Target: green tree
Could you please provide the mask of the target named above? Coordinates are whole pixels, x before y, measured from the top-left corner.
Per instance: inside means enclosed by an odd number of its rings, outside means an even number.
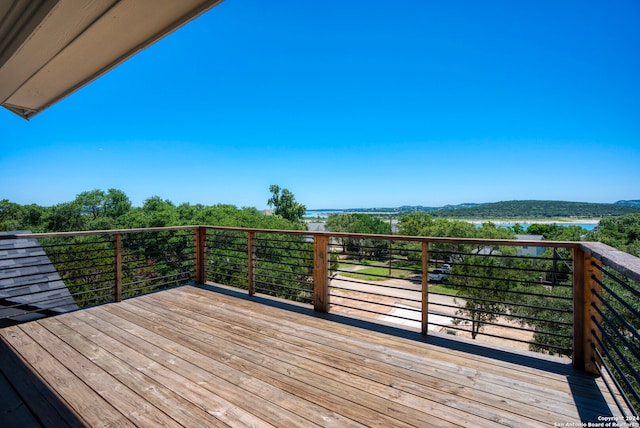
[[[516,251],[514,247],[498,246],[486,244],[471,246],[458,246],[456,253],[467,253],[463,255],[458,254],[451,279],[451,284],[458,285],[464,305],[456,312],[471,323],[471,335],[474,340],[486,324],[496,321],[501,315],[507,312],[507,303],[511,286],[511,280],[506,275],[506,268],[510,268],[515,263],[514,259],[504,256],[514,256]],[[515,239],[515,234],[512,228],[499,227],[489,221],[474,229],[473,235],[477,238],[488,239]]]
[[[12,231],[20,229],[19,219],[18,221],[19,215],[20,205],[12,202],[6,199],[2,199],[0,202],[0,231]]]
[[[121,217],[127,214],[131,209],[131,202],[124,192],[116,189],[109,189],[107,192],[97,189],[90,191],[86,191],[78,194],[73,202],[75,205],[80,207],[81,214],[86,217],[87,227],[90,229],[111,229],[117,226],[121,223]]]
[[[144,223],[143,227],[157,227],[174,226],[179,224],[178,217],[175,205],[168,199],[164,200],[158,196],[153,196],[144,201],[141,211],[142,215],[141,219]]]
[[[580,226],[571,225],[569,226],[563,226],[556,224],[530,224],[527,229],[527,234],[538,235],[542,235],[545,240],[557,240],[578,241],[583,240],[588,231]]]
[[[430,214],[419,212],[402,214],[398,225],[399,232],[403,235],[416,236],[427,236],[434,222],[433,218]]]
[[[330,214],[326,222],[326,228],[332,232],[340,232],[370,234],[389,234],[390,228],[388,223],[378,218],[367,214],[357,213],[347,214]],[[344,252],[355,254],[359,256],[365,256],[374,257],[381,254],[389,248],[388,241],[373,239],[365,239],[347,237],[343,238],[339,238]]]
[[[502,277],[504,270],[504,261],[490,256],[496,252],[512,251],[512,248],[503,248],[499,250],[494,247],[485,246],[476,250],[477,254],[465,256],[463,262],[455,265],[451,283],[459,288],[461,297],[463,301],[463,305],[457,312],[463,319],[456,322],[471,322],[471,335],[474,340],[486,324],[496,321],[501,315],[506,313],[508,307],[506,303],[508,291],[510,287],[509,281]]]
[[[104,208],[103,206],[105,198],[105,194],[102,190],[95,189],[95,190],[83,192],[77,195],[74,201],[76,205],[80,207],[81,214],[89,216],[90,220],[95,220],[99,217],[104,215]]]
[[[306,212],[306,206],[295,201],[295,198],[292,192],[285,188],[281,189],[279,185],[271,185],[269,189],[272,195],[267,202],[269,206],[274,207],[274,214],[280,216],[285,219],[294,222],[301,222]]]
[[[131,201],[123,191],[111,188],[106,193],[103,202],[103,209],[106,216],[116,219],[124,215],[130,211],[132,207]]]
[[[525,233],[525,229],[524,228],[521,224],[517,223],[512,226],[514,233],[519,234],[523,234]]]
[[[640,214],[629,214],[616,217],[607,217],[602,219],[596,229],[587,235],[587,239],[599,241],[623,251],[627,252],[635,256],[640,257]]]
[[[0,231],[30,230],[33,232],[41,232],[44,227],[42,223],[45,212],[45,209],[35,204],[25,205],[21,205],[5,199],[0,200]]]
[[[58,204],[48,209],[44,220],[46,232],[78,231],[87,229],[87,219],[82,212],[82,206],[75,202],[68,202],[64,203]]]
[[[477,231],[474,225],[468,222],[459,220],[451,220],[439,218],[435,219],[429,214],[425,213],[410,213],[402,215],[398,224],[399,231],[401,235],[418,236],[445,237],[456,237],[460,238],[473,237],[477,236]]]

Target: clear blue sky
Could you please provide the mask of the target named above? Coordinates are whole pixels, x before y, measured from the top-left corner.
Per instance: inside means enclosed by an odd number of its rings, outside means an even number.
[[[117,188],[124,191],[137,207],[154,194],[177,203],[229,204],[265,208],[270,183],[290,189],[309,209],[417,205],[434,206],[519,199],[541,199],[600,202],[640,198],[640,3],[636,0],[589,1],[537,0],[524,1],[334,0],[316,1],[272,0],[228,0],[28,122],[0,108],[0,198],[23,204],[49,205],[69,201],[84,190]]]

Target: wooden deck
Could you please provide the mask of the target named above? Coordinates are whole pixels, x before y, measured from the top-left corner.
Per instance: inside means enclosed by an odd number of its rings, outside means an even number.
[[[334,427],[353,426],[544,426],[598,420],[598,416],[619,416],[612,400],[598,380],[575,371],[565,362],[539,358],[532,354],[492,349],[451,338],[421,335],[398,330],[374,331],[335,315],[319,316],[306,307],[247,296],[214,287],[185,286],[145,296],[1,329],[0,369],[39,423],[45,426],[265,426],[304,427],[317,425]]]

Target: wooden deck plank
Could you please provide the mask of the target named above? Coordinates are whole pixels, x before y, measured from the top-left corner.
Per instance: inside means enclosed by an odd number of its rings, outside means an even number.
[[[175,326],[168,327],[148,318],[137,313],[125,310],[128,305],[123,304],[116,306],[110,306],[104,310],[117,315],[117,322],[122,325],[136,326],[140,324],[150,328],[146,332],[139,330],[136,334],[159,343],[155,334],[167,338],[161,343],[173,343],[172,346],[181,345],[180,353],[188,357],[189,361],[198,362],[203,366],[213,368],[226,376],[237,374],[239,379],[229,379],[233,383],[245,384],[249,389],[257,388],[266,397],[272,387],[288,392],[291,396],[281,403],[287,405],[292,401],[298,411],[306,413],[308,409],[299,400],[302,391],[303,401],[311,401],[321,406],[326,405],[330,408],[337,408],[348,418],[355,418],[366,421],[366,425],[383,427],[388,426],[403,426],[400,422],[382,413],[376,412],[351,400],[341,399],[339,394],[333,395],[325,393],[315,385],[310,385],[305,382],[279,375],[263,365],[258,363],[261,359],[259,353],[251,356],[247,359],[243,359],[229,352],[225,344],[217,343],[221,346],[209,346],[199,338],[193,338],[190,334],[186,334],[184,326],[180,324],[179,334],[177,336]],[[272,405],[279,400],[270,397]],[[251,377],[260,381],[258,385],[254,385],[254,381]],[[101,318],[103,313],[96,313]],[[268,404],[263,406],[268,409]],[[280,413],[275,417],[281,417]],[[325,417],[317,420],[322,421]]]
[[[436,402],[403,392],[388,385],[394,380],[390,376],[383,384],[367,381],[363,378],[346,373],[339,367],[328,367],[296,356],[291,350],[284,349],[281,344],[265,336],[245,337],[242,331],[218,323],[201,324],[187,317],[181,317],[176,313],[165,312],[164,308],[154,308],[153,304],[135,301],[118,309],[137,311],[140,317],[153,323],[163,318],[171,318],[175,328],[180,325],[183,333],[193,339],[192,346],[197,346],[200,352],[207,354],[214,352],[220,346],[248,362],[253,361],[275,373],[294,378],[322,390],[331,395],[341,395],[363,405],[380,414],[389,413],[396,419],[415,426],[422,426],[427,421],[446,419],[453,425],[462,424],[467,425],[475,420],[472,415],[449,406],[443,406]],[[442,420],[439,426],[445,426],[446,422]]]
[[[90,319],[105,333],[122,341],[125,345],[126,359],[131,354],[130,349],[136,349],[150,361],[139,369],[151,376],[156,376],[160,373],[174,373],[173,380],[164,380],[168,387],[179,389],[184,386],[189,390],[189,394],[199,405],[206,406],[208,412],[214,414],[229,425],[258,426],[265,426],[278,421],[287,421],[294,425],[311,424],[311,422],[273,406],[259,396],[241,388],[223,377],[228,374],[227,366],[208,364],[196,365],[199,354],[186,352],[177,342],[170,341],[141,325],[115,315],[105,306],[93,312]],[[248,380],[241,374],[238,383]],[[173,334],[181,335],[180,329]]]
[[[522,416],[521,423],[531,419],[545,420],[560,419],[565,416],[577,417],[575,405],[570,397],[566,400],[540,400],[526,391],[519,391],[482,380],[459,375],[455,370],[441,370],[436,376],[433,372],[433,361],[429,362],[428,374],[419,371],[415,361],[400,365],[392,365],[382,360],[380,352],[369,352],[365,349],[357,351],[367,356],[360,356],[355,353],[353,344],[349,344],[349,351],[334,347],[332,343],[323,342],[321,346],[313,341],[316,332],[307,328],[299,323],[295,326],[286,326],[279,322],[277,330],[258,327],[254,334],[250,334],[256,320],[270,321],[269,317],[255,311],[246,313],[243,309],[230,310],[217,306],[212,310],[209,304],[198,299],[194,300],[191,295],[154,295],[154,302],[162,302],[167,310],[173,311],[181,309],[183,315],[207,321],[197,314],[204,314],[219,321],[241,327],[250,333],[249,343],[260,343],[261,336],[270,335],[282,341],[287,352],[302,350],[301,357],[311,358],[321,364],[331,367],[339,367],[343,370],[385,384],[390,381],[394,388],[428,398],[436,397],[441,402],[471,413],[474,406],[481,406],[485,414],[488,405],[497,409],[491,419],[495,420],[501,417],[498,412],[508,412],[513,420],[515,414]],[[492,394],[479,393],[491,389]],[[135,304],[142,304],[143,300],[139,299]],[[213,326],[209,326],[206,331],[212,331]],[[168,306],[169,300],[173,305]]]
[[[181,395],[173,393],[176,385],[180,385],[180,389],[188,389],[185,385],[187,379],[176,379],[172,377],[164,370],[159,372],[164,374],[160,382],[135,367],[148,366],[149,362],[141,358],[136,358],[137,354],[115,340],[104,340],[107,336],[77,317],[70,316],[54,318],[46,322],[46,328],[84,355],[123,384],[140,395],[143,399],[170,416],[178,423],[183,426],[196,427],[222,427],[227,425],[191,402]],[[120,353],[124,360],[117,357],[113,353]],[[173,390],[164,385],[174,386]]]
[[[572,402],[575,392],[585,393],[583,398],[588,406],[590,397],[594,401],[602,400],[599,388],[593,388],[593,377],[578,372],[557,358],[551,358],[549,362],[543,359],[538,363],[540,370],[534,370],[529,366],[507,362],[498,359],[475,355],[470,352],[462,352],[438,346],[422,348],[419,357],[415,350],[415,342],[393,337],[376,332],[366,331],[366,340],[361,331],[339,323],[326,323],[326,320],[306,316],[299,321],[294,315],[289,315],[292,319],[280,318],[282,330],[286,330],[282,324],[288,323],[291,329],[296,330],[300,328],[300,323],[316,327],[322,325],[316,336],[308,337],[309,340],[316,340],[329,347],[339,348],[353,353],[365,351],[362,355],[367,358],[373,358],[377,355],[383,356],[385,361],[410,368],[418,361],[430,358],[429,373],[435,368],[456,368],[464,383],[480,381],[488,377],[493,389],[504,387],[505,398],[513,398],[513,391],[519,391],[527,397],[535,396],[549,402],[549,394],[555,394],[555,400]],[[208,304],[216,304],[217,308],[226,308],[238,312],[253,308],[251,301],[235,302],[232,309],[225,300],[219,301],[216,296]],[[263,313],[269,314],[278,308],[260,307],[260,312],[252,315],[258,317]],[[535,355],[523,357],[526,363],[536,363]],[[208,290],[198,290],[197,294],[206,301]],[[331,340],[333,333],[342,335],[341,341],[335,342]],[[378,348],[371,348],[371,342],[379,344]],[[512,359],[517,359],[518,355],[514,354]]]
[[[85,342],[80,349],[74,349],[44,327],[44,325],[50,325],[56,322],[53,318],[45,323],[27,323],[21,326],[22,330],[42,346],[46,348],[52,356],[68,369],[74,372],[76,376],[103,399],[108,402],[130,420],[149,426],[156,426],[179,427],[180,425],[163,413],[158,411],[155,407],[150,405],[148,401],[121,383],[108,372],[99,367],[86,357],[86,353],[91,351]]]
[[[517,406],[483,392],[461,385],[452,388],[446,381],[433,382],[433,378],[413,370],[406,370],[379,360],[379,353],[366,358],[354,358],[354,354],[332,348],[330,343],[319,344],[305,338],[315,336],[315,331],[300,325],[295,329],[281,331],[284,327],[281,323],[275,328],[255,327],[255,321],[261,316],[255,312],[251,314],[252,319],[229,312],[219,307],[212,308],[193,299],[185,300],[177,295],[161,297],[156,295],[153,302],[140,299],[132,303],[145,306],[148,310],[152,310],[156,302],[163,303],[165,310],[173,312],[172,318],[179,314],[178,322],[185,323],[195,320],[202,322],[200,329],[230,342],[240,343],[247,347],[256,344],[262,349],[268,349],[278,358],[287,358],[289,363],[294,363],[307,372],[312,371],[323,377],[339,377],[340,381],[367,391],[372,391],[380,385],[390,386],[395,394],[404,392],[459,411],[449,411],[451,419],[463,423],[478,422],[480,417],[514,426],[520,426],[534,419],[550,420],[568,416],[577,417],[577,412],[555,413],[530,405],[523,400]],[[170,297],[173,304],[170,308],[166,304],[165,297]],[[267,338],[277,338],[278,343]],[[306,361],[313,360],[315,366]],[[436,409],[434,413],[443,414]]]
[[[17,393],[16,399],[21,401],[16,405],[29,409],[25,402],[30,403],[31,413],[36,420],[37,426],[49,426],[78,428],[86,426],[61,399],[58,394],[50,388],[46,384],[38,375],[34,373],[14,349],[0,336],[0,368],[8,385]],[[22,419],[16,418],[8,414],[2,414],[2,421],[9,426],[19,426],[23,428],[29,425]],[[6,399],[3,393],[2,398]]]
[[[576,400],[582,417],[597,416],[602,409],[604,400],[611,408],[615,407],[614,401],[600,380],[596,380],[590,375],[576,371],[564,359],[523,351],[509,350],[505,352],[494,348],[481,346],[458,339],[423,337],[418,334],[412,336],[415,340],[408,340],[376,331],[364,330],[344,324],[342,317],[336,317],[341,322],[330,322],[318,317],[301,317],[294,312],[286,311],[279,317],[280,323],[287,322],[296,328],[301,323],[321,328],[317,332],[319,342],[332,346],[339,346],[352,352],[360,344],[364,344],[365,348],[370,348],[372,343],[379,346],[372,349],[388,361],[401,361],[405,358],[423,360],[430,359],[429,372],[441,365],[458,368],[460,374],[470,379],[479,378],[487,378],[490,383],[503,382],[507,390],[520,390],[534,398],[537,397],[544,402],[554,403],[558,400],[574,405]],[[255,308],[255,303],[242,298],[240,303],[233,299],[233,310],[237,311],[244,307]],[[232,307],[224,296],[216,296],[209,302],[217,307],[223,306]],[[420,353],[415,352],[415,341],[433,342],[441,345],[421,348]],[[261,305],[259,312],[278,313],[278,308]],[[341,335],[341,340],[337,342],[330,339],[335,334]],[[210,290],[202,289],[195,292],[205,296]],[[488,390],[494,391],[495,385]],[[504,397],[509,399],[511,395]]]
[[[237,298],[231,292],[217,293],[205,287],[186,286],[0,330],[2,349],[0,371],[7,374],[7,367],[15,367],[17,373],[35,374],[21,386],[23,399],[36,400],[41,397],[43,403],[29,406],[43,426],[59,426],[70,415],[68,426],[88,425],[139,426],[378,426],[551,426],[556,423],[596,420],[597,416],[620,415],[609,408],[601,384],[559,360],[521,352],[509,352],[452,339],[406,334],[393,335],[361,328],[335,315],[318,316],[306,307],[290,304],[264,304],[265,298]],[[49,411],[57,414],[47,420],[38,414]],[[283,305],[298,308],[285,311]],[[13,374],[13,385],[20,378]]]
[[[40,345],[19,326],[0,329],[0,335],[17,350],[20,354],[34,369],[38,374],[50,387],[58,392],[75,412],[88,424],[94,426],[106,425],[128,427],[135,426],[117,409],[97,394],[71,371],[49,353],[47,344]]]

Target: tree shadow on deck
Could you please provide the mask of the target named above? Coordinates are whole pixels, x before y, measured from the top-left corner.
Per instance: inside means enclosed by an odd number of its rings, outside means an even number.
[[[570,388],[575,405],[583,422],[596,422],[601,421],[600,417],[611,417],[613,414],[600,389],[596,382],[596,376],[576,370],[571,364],[531,352],[502,349],[472,342],[470,339],[452,338],[448,336],[431,333],[425,336],[418,332],[366,320],[337,314],[315,312],[311,306],[264,295],[249,296],[245,290],[211,284],[204,285],[198,284],[196,286],[207,290],[289,311],[368,330],[374,331],[447,349],[466,353],[564,376]],[[560,423],[565,421],[556,421]]]

